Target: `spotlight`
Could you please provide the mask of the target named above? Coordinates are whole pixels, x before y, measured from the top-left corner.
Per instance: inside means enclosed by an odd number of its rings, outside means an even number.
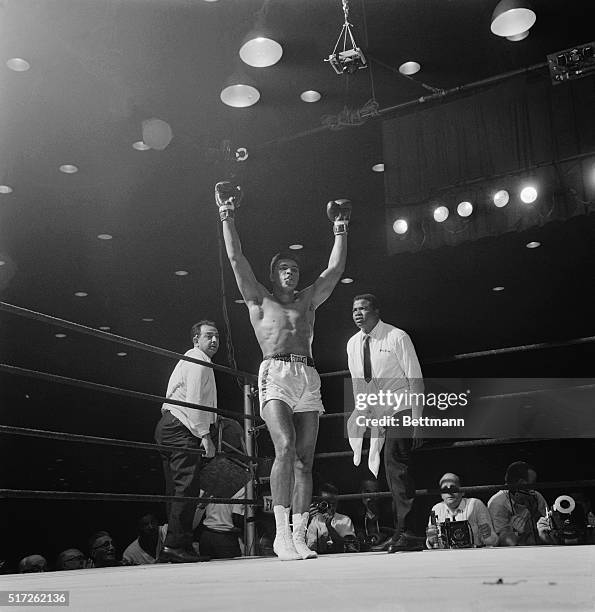
[[[399,72],[404,75],[409,76],[415,74],[420,71],[421,67],[419,63],[414,61],[407,61],[399,66]]]
[[[449,211],[447,207],[443,206],[439,206],[434,210],[433,215],[435,221],[440,223],[445,221],[448,217],[449,215]]]
[[[520,194],[520,197],[523,202],[527,204],[534,203],[537,198],[538,194],[536,189],[531,186],[523,188]]]
[[[247,64],[253,67],[265,67],[272,66],[280,60],[283,52],[280,44],[268,37],[258,36],[246,41],[240,49],[239,54],[242,60]]]
[[[260,92],[255,88],[249,85],[240,84],[236,84],[225,87],[221,92],[220,98],[226,105],[238,108],[248,107],[257,103],[260,98]]]
[[[526,248],[533,249],[537,248],[541,246],[541,243],[537,241],[532,241],[526,244]]]
[[[491,20],[491,30],[495,35],[503,37],[515,37],[528,31],[534,24],[536,20],[536,13],[530,8],[528,0],[500,0],[493,12]]]
[[[393,231],[397,234],[401,234],[399,235],[405,234],[408,230],[408,224],[406,220],[404,219],[398,219],[394,222],[393,227]]]
[[[493,199],[494,205],[499,208],[503,207],[507,205],[509,201],[509,195],[508,191],[504,190],[499,190],[494,194]]]
[[[467,217],[471,215],[473,211],[473,205],[468,201],[463,201],[458,204],[457,208],[457,212],[459,216],[463,217]]]

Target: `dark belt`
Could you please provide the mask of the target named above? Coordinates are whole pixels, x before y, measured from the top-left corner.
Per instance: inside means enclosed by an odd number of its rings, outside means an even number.
[[[312,367],[315,367],[315,363],[313,359],[307,356],[294,354],[275,354],[266,356],[262,359],[267,360],[272,359],[287,362],[299,362]]]

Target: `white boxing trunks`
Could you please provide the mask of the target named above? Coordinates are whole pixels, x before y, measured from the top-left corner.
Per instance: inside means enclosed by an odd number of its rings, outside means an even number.
[[[319,374],[315,368],[303,362],[306,358],[298,356],[293,357],[300,357],[303,361],[290,361],[290,355],[284,355],[282,359],[288,359],[287,361],[275,358],[266,358],[260,365],[258,378],[261,415],[265,419],[266,404],[271,400],[281,400],[289,406],[293,413],[317,411],[324,414],[320,391],[321,384]]]

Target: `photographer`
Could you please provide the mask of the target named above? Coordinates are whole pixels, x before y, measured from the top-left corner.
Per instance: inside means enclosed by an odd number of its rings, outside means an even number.
[[[505,483],[509,486],[509,490],[501,490],[492,496],[488,502],[488,508],[496,531],[499,537],[498,546],[532,545],[543,543],[552,543],[546,531],[546,521],[540,519],[547,516],[547,503],[541,494],[530,487],[537,480],[536,472],[530,465],[522,461],[517,461],[508,466],[505,476]]]
[[[353,552],[357,551],[355,544],[355,530],[351,519],[347,516],[336,512],[338,490],[334,485],[326,483],[320,487],[319,495],[322,499],[318,502],[315,508],[315,513],[308,528],[306,537],[308,547],[322,554],[326,553]]]
[[[460,490],[461,484],[459,476],[453,473],[446,473],[441,477],[439,484],[441,495],[443,501],[433,506],[432,510],[438,523],[443,524],[448,519],[452,521],[466,521],[470,530],[469,547],[495,546],[499,538],[494,529],[488,510],[482,501],[476,498],[465,498],[464,493]],[[452,547],[447,541],[443,545],[439,540],[437,528],[432,524],[432,516],[429,517],[428,523],[426,544],[428,548]]]

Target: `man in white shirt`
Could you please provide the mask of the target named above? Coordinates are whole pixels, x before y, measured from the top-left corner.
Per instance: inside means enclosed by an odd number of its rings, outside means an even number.
[[[472,536],[471,545],[475,547],[492,546],[497,545],[498,537],[493,526],[491,517],[488,510],[482,501],[476,498],[465,498],[464,493],[460,490],[461,484],[459,476],[453,473],[446,473],[441,477],[439,484],[442,501],[433,506],[432,510],[438,523],[443,523],[448,519],[452,521],[467,521],[471,530]],[[437,534],[427,535],[426,544],[428,548],[439,548]],[[432,526],[431,516],[428,521],[428,527]]]
[[[128,565],[137,565],[154,564],[159,557],[164,543],[167,531],[167,525],[159,525],[158,519],[153,514],[147,514],[140,518],[137,526],[138,532],[138,536],[125,550],[123,554],[123,564]]]
[[[155,438],[158,444],[182,447],[179,451],[161,453],[166,483],[166,495],[197,497],[200,490],[199,479],[200,455],[185,452],[184,448],[203,449],[207,458],[214,457],[215,447],[209,430],[218,418],[214,413],[164,403],[162,407],[162,417],[156,427]],[[198,404],[213,408],[217,407],[215,376],[212,368],[181,360],[177,364],[169,380],[166,398]],[[191,528],[196,504],[192,502],[175,502],[168,505],[168,529],[165,543],[159,558],[159,562],[195,562],[201,560],[192,549],[193,532]],[[202,320],[192,326],[191,335],[194,347],[184,355],[210,363],[219,346],[219,333],[214,321]]]
[[[319,553],[327,553],[344,552],[345,538],[355,539],[355,530],[352,520],[347,516],[336,512],[338,490],[334,485],[327,483],[320,487],[321,500],[316,506],[316,511],[307,529],[306,541],[309,548]]]
[[[348,364],[351,375],[356,406],[348,422],[349,441],[354,451],[354,464],[359,465],[364,433],[368,426],[361,417],[395,417],[403,421],[404,416],[416,418],[422,417],[423,402],[411,401],[412,394],[423,393],[424,388],[421,369],[413,344],[407,333],[381,320],[377,298],[371,294],[355,295],[352,312],[353,320],[360,331],[349,339],[347,346]],[[384,462],[388,485],[393,497],[393,510],[396,531],[391,539],[383,543],[381,549],[388,548],[389,554],[401,550],[419,550],[420,546],[412,531],[410,512],[414,500],[415,487],[411,477],[412,451],[422,442],[416,428],[400,425],[371,426],[370,449],[368,463],[370,469],[377,477],[379,465],[379,453],[385,443]],[[404,400],[398,405],[393,401],[382,400],[385,405],[375,402],[372,409],[371,394],[382,397],[381,393],[390,393],[393,400],[398,396]],[[367,397],[367,408],[358,407],[358,397]]]

